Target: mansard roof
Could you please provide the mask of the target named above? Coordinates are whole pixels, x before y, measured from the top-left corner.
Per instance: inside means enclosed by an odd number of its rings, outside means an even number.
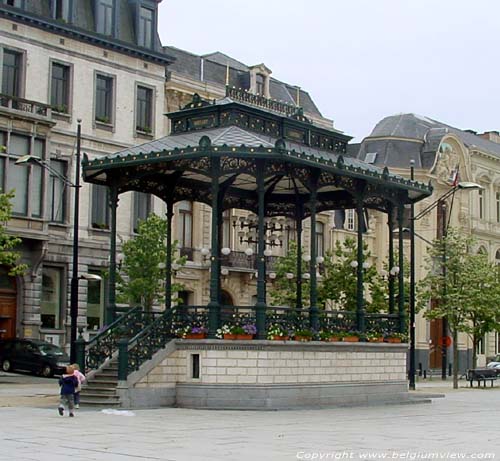
[[[409,168],[410,162],[413,158],[416,168],[429,168],[433,166],[442,140],[451,134],[457,137],[467,148],[475,148],[484,152],[500,158],[500,144],[488,140],[470,131],[456,128],[428,117],[410,113],[386,117],[377,123],[371,134],[362,141],[357,155],[358,159],[365,160],[369,153],[375,154],[375,165],[403,168]]]
[[[93,6],[93,0],[80,0],[72,2],[74,9],[72,10],[71,21],[63,21],[53,18],[50,0],[25,0],[22,4],[22,8],[11,7],[0,2],[0,16],[14,21],[19,22],[78,40],[111,49],[149,61],[167,65],[174,60],[163,50],[157,30],[154,31],[154,43],[152,49],[136,45],[136,35],[134,15],[134,4],[129,0],[115,0],[118,9],[117,16],[117,25],[115,29],[116,35],[112,36],[103,35],[96,32],[96,25],[95,10]],[[157,3],[162,0],[153,0]]]

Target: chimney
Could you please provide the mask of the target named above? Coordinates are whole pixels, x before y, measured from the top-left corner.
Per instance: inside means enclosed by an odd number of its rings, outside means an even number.
[[[488,140],[492,142],[500,144],[500,133],[497,131],[487,131],[479,135],[480,137],[484,139]]]

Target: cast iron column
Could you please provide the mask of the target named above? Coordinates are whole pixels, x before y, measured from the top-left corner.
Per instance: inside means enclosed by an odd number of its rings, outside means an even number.
[[[166,245],[166,258],[165,291],[165,305],[166,309],[170,309],[172,302],[172,221],[174,213],[173,212],[173,203],[170,199],[167,203],[167,223],[166,236],[167,240]]]
[[[363,231],[362,227],[363,217],[363,200],[359,197],[356,204],[357,219],[358,223],[357,230],[357,301],[356,318],[357,330],[361,333],[365,332],[364,292],[363,255]]]
[[[446,265],[447,261],[447,249],[446,245],[447,229],[447,218],[446,201],[440,201],[441,223],[441,236],[443,243],[442,264],[443,286],[443,302],[446,303],[447,287],[446,279],[447,275]],[[448,325],[447,318],[445,315],[442,319],[442,342],[441,347],[442,355],[442,359],[441,363],[442,367],[442,379],[447,380],[447,347],[446,339],[448,335]]]
[[[302,227],[303,213],[302,206],[298,204],[296,211],[296,234],[297,250],[296,273],[296,308],[298,312],[302,307]]]
[[[416,280],[415,273],[415,236],[414,205],[412,201],[410,209],[410,326],[410,348],[409,355],[410,353],[409,362],[409,390],[415,390],[415,374],[416,368],[415,345],[416,340],[415,335],[415,287]],[[411,160],[410,173],[410,177],[413,182],[414,179],[414,160]]]
[[[317,191],[317,181],[315,181],[312,187],[310,198],[310,218],[311,222],[310,227],[310,265],[309,269],[310,273],[310,319],[311,329],[317,332],[319,329],[319,324],[317,300],[317,285],[316,264],[317,250],[316,227],[316,213]]]
[[[265,257],[264,253],[266,244],[265,235],[265,225],[264,221],[265,213],[265,191],[264,176],[265,164],[262,160],[257,162],[257,179],[258,209],[258,233],[257,237],[258,241],[257,268],[258,272],[257,285],[257,302],[255,306],[256,312],[256,317],[257,339],[266,339],[266,297],[265,290],[266,278]]]
[[[109,205],[111,210],[110,243],[110,255],[109,278],[109,296],[108,300],[106,324],[108,325],[115,320],[116,310],[116,247],[117,225],[117,208],[119,199],[118,198],[118,189],[116,185],[112,185],[110,188],[110,201]]]
[[[74,195],[74,216],[73,239],[73,260],[71,285],[70,304],[70,359],[71,363],[75,363],[76,357],[76,348],[78,312],[78,277],[79,249],[79,202],[81,149],[81,121],[78,119],[77,130],[77,141],[75,174]]]
[[[394,281],[394,277],[391,272],[391,271],[394,266],[394,237],[393,214],[393,209],[392,204],[389,209],[388,221],[389,237],[389,258],[388,267],[389,273],[388,278],[389,300],[389,314],[394,314],[395,310],[395,298]]]
[[[398,207],[398,228],[399,234],[398,238],[399,244],[399,252],[398,256],[399,260],[398,287],[398,295],[399,293],[398,302],[399,326],[399,333],[405,333],[406,329],[405,297],[404,288],[404,256],[403,233],[404,206],[402,202],[401,202]]]
[[[211,185],[212,212],[211,235],[211,261],[210,284],[210,301],[208,305],[209,314],[208,323],[208,338],[215,338],[219,324],[219,319],[220,309],[218,295],[218,291],[220,275],[220,267],[219,228],[219,224],[218,220],[219,216],[219,187],[220,157],[213,157],[210,159],[211,167],[211,176],[212,180]]]

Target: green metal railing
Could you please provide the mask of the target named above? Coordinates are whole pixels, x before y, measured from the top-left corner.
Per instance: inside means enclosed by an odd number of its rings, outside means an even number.
[[[120,339],[134,337],[148,325],[152,320],[152,314],[144,311],[141,307],[135,307],[122,315],[87,343],[81,339],[77,340],[80,359],[78,361],[83,363],[86,371],[97,369],[118,350],[118,343]],[[83,361],[81,357],[82,341],[83,343]]]

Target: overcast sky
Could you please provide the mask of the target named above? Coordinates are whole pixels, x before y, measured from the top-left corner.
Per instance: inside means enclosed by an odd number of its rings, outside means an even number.
[[[160,33],[163,44],[175,46],[198,54],[220,51],[248,65],[263,63],[273,71],[273,77],[307,90],[324,116],[332,118],[337,128],[361,141],[384,116],[410,112],[427,116],[459,128],[479,131],[500,130],[499,110],[500,106],[500,1],[494,0],[190,0],[164,0],[160,6]]]

